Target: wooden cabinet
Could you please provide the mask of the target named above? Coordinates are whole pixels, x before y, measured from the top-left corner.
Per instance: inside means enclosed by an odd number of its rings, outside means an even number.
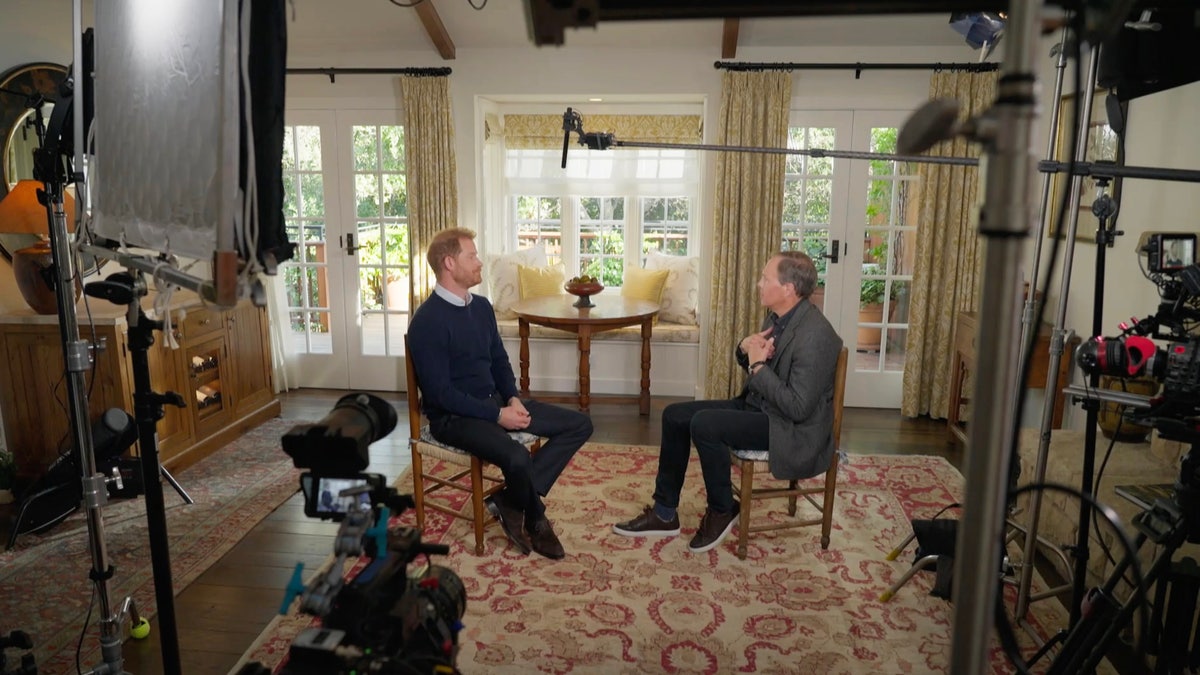
[[[975,312],[959,312],[956,321],[954,339],[954,353],[951,365],[948,420],[949,441],[967,442],[966,424],[962,420],[963,407],[970,403],[970,398],[963,391],[968,373],[975,369],[977,358],[976,338],[977,334],[977,316]],[[1045,389],[1049,376],[1049,351],[1053,326],[1044,322],[1040,328],[1031,359],[1027,389]],[[1052,418],[1052,429],[1060,429],[1066,400],[1062,389],[1070,383],[1070,372],[1074,359],[1074,352],[1081,339],[1076,336],[1065,342],[1063,354],[1058,365],[1058,386],[1056,391],[1045,394],[1054,396],[1054,408]]]
[[[180,348],[169,348],[158,331],[147,355],[155,392],[173,391],[182,395],[186,407],[164,406],[164,417],[157,423],[161,463],[170,468],[180,468],[200,459],[262,421],[278,415],[281,407],[273,392],[270,349],[265,311],[246,302],[225,313],[198,305],[193,297],[190,303],[185,297],[173,307],[173,334]],[[39,477],[64,448],[73,446],[67,403],[68,396],[57,318],[22,311],[0,316],[0,365],[9,376],[0,380],[0,400],[7,446],[16,458],[18,477],[22,482]],[[95,346],[102,345],[85,376],[92,421],[113,406],[133,413],[134,377],[123,309],[92,300],[92,324],[83,310],[79,311],[80,337]]]

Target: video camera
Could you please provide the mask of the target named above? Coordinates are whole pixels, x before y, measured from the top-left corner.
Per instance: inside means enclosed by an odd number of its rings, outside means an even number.
[[[448,546],[424,543],[419,530],[409,527],[388,527],[390,517],[414,506],[412,498],[388,487],[382,474],[361,473],[369,466],[368,446],[393,432],[398,418],[391,404],[365,392],[342,396],[328,416],[314,424],[299,424],[282,437],[282,446],[297,468],[308,469],[300,478],[307,516],[341,522],[334,546],[335,562],[304,587],[301,580],[303,565],[298,565],[280,612],[285,614],[296,596],[300,597],[299,611],[322,618],[321,627],[303,630],[290,645],[288,660],[281,672],[287,675],[327,675],[347,673],[456,673],[457,639],[466,606],[466,591],[461,579],[449,568],[428,563],[410,574],[408,567],[419,555],[448,554]],[[344,578],[349,557],[365,557],[368,564],[349,581]],[[251,663],[239,671],[239,675],[253,675],[267,672],[259,663]]]
[[[1139,243],[1139,253],[1146,256],[1145,275],[1159,287],[1162,300],[1156,313],[1139,321],[1120,324],[1121,332],[1117,337],[1096,336],[1081,344],[1076,353],[1076,362],[1086,374],[1102,374],[1121,378],[1150,377],[1162,383],[1162,393],[1150,401],[1150,407],[1129,413],[1130,420],[1138,424],[1154,426],[1164,438],[1195,443],[1200,442],[1196,422],[1200,412],[1200,336],[1193,332],[1200,323],[1200,265],[1196,264],[1196,234],[1152,232],[1143,235]],[[1153,339],[1173,342],[1168,348],[1160,348]]]

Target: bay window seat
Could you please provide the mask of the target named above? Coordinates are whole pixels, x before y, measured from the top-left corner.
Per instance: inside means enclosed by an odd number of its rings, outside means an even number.
[[[700,344],[700,326],[674,323],[660,321],[652,327],[651,343]],[[641,326],[630,326],[622,328],[595,333],[591,336],[594,341],[641,342]],[[562,330],[530,324],[530,338],[564,339],[577,340],[576,334]],[[498,319],[497,324],[502,338],[519,338],[519,319]]]

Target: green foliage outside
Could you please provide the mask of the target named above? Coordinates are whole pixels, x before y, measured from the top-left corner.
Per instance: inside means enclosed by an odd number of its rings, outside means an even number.
[[[880,265],[874,264],[863,265],[860,293],[860,307],[864,307],[883,303],[885,295],[890,295],[891,299],[895,301],[897,294],[896,284],[889,284],[886,278],[869,278],[873,276],[880,276],[884,275],[884,270]]]

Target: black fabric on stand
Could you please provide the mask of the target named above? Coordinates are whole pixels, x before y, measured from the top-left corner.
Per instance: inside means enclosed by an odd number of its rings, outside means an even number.
[[[282,158],[280,150],[283,146],[287,44],[285,0],[243,0],[238,6],[251,2],[248,75],[253,96],[251,115],[254,147],[255,181],[259,218],[257,250],[249,251],[250,242],[238,240],[239,256],[247,261],[254,256],[270,273],[274,273],[274,265],[294,257],[294,245],[288,241],[283,214]],[[247,187],[246,142],[245,118],[240,121],[242,160],[239,175],[239,183],[244,193]],[[246,91],[240,91],[240,101],[244,107]]]

